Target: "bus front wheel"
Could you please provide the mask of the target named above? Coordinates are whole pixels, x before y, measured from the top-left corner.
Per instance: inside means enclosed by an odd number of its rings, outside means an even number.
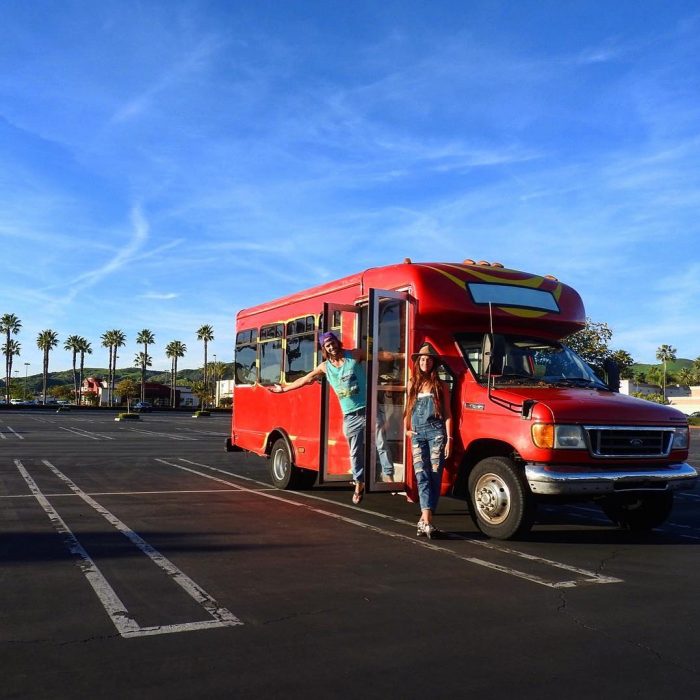
[[[485,459],[476,464],[469,475],[469,498],[474,521],[479,530],[487,536],[497,539],[509,539],[528,532],[534,522],[535,506],[533,500],[514,463],[506,457],[494,456]]]

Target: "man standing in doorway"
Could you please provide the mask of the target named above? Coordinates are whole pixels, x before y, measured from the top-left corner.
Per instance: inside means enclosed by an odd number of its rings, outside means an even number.
[[[286,385],[275,384],[269,389],[274,393],[283,393],[297,389],[321,379],[324,374],[338,397],[343,415],[343,432],[349,444],[351,467],[355,489],[351,501],[357,505],[363,499],[365,478],[364,451],[365,447],[366,399],[366,371],[363,363],[366,359],[366,352],[360,349],[344,350],[341,342],[334,332],[325,332],[319,338],[319,344],[322,350],[323,360],[316,368],[304,376]],[[393,473],[393,465],[387,453],[383,433],[378,429],[376,441],[383,475],[390,478]]]

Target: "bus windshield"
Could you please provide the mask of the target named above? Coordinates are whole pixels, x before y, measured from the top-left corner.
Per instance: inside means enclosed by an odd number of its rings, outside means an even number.
[[[503,369],[501,374],[491,376],[494,386],[511,386],[515,385],[573,387],[607,389],[606,385],[595,374],[589,365],[582,360],[574,351],[556,341],[521,336],[505,335],[505,340]],[[481,335],[471,334],[458,334],[456,338],[463,354],[479,382],[486,383],[487,377],[483,374],[481,352]]]

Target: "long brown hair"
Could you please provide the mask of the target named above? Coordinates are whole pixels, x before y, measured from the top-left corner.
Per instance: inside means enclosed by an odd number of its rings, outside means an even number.
[[[411,416],[419,391],[426,384],[433,398],[435,414],[437,418],[442,418],[444,412],[442,409],[442,392],[441,381],[438,376],[438,369],[439,363],[436,357],[430,357],[433,361],[432,366],[428,372],[423,372],[419,367],[420,357],[417,357],[414,361],[408,388],[406,407],[404,417]]]

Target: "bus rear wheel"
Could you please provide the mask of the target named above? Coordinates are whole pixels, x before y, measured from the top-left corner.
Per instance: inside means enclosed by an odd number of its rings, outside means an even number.
[[[606,516],[621,528],[637,533],[645,533],[662,525],[668,518],[673,506],[673,492],[661,492],[659,493],[633,494],[619,494],[605,497],[601,502],[601,507]]]
[[[270,455],[270,471],[272,482],[277,488],[286,490],[299,489],[307,489],[313,486],[316,480],[317,472],[310,470],[297,467],[292,460],[290,448],[286,440],[281,437],[274,442]]]
[[[506,457],[494,456],[485,459],[476,464],[469,476],[469,499],[474,522],[480,531],[490,537],[503,540],[513,538],[529,531],[534,521],[535,504],[527,488],[514,463]]]

